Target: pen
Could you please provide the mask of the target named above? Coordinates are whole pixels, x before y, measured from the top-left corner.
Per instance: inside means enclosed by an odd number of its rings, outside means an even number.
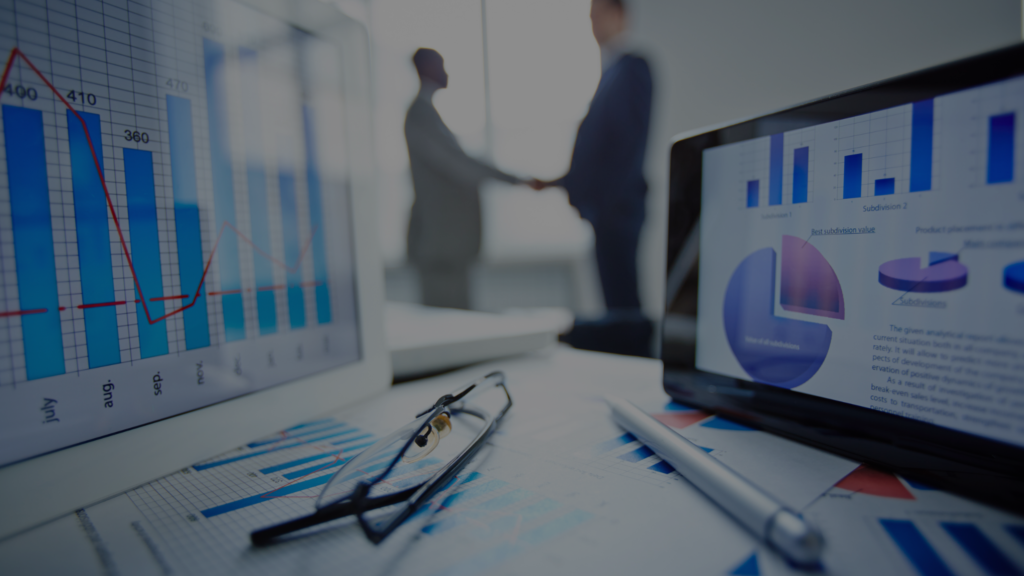
[[[685,478],[757,536],[796,564],[804,566],[814,565],[819,561],[824,542],[822,534],[793,511],[692,443],[622,398],[604,397],[616,422],[670,464]]]

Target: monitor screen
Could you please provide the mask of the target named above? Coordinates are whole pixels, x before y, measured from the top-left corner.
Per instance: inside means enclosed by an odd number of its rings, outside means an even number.
[[[891,106],[870,108],[872,94],[888,97],[884,89],[818,105],[818,112],[833,105],[828,122],[793,114],[766,117],[746,136],[737,132],[702,150],[696,367],[701,370],[896,415],[1024,447],[1024,126],[1024,77],[1015,77]],[[834,116],[845,102],[856,102],[862,113]],[[996,69],[992,60],[975,69]]]
[[[337,46],[244,5],[228,1],[175,0],[149,3],[52,3],[47,7],[19,3],[3,8],[0,48],[4,54],[0,175],[0,466],[148,424],[361,359],[345,135],[342,58]]]

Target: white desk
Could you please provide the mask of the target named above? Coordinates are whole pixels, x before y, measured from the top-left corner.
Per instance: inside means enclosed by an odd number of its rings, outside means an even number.
[[[352,524],[263,550],[249,549],[246,538],[250,529],[290,518],[309,508],[316,489],[245,503],[243,499],[277,490],[288,471],[260,472],[296,456],[283,452],[263,454],[229,464],[175,474],[111,500],[0,543],[0,573],[53,572],[144,574],[333,574],[563,574],[685,573],[700,574],[754,573],[787,573],[791,570],[674,473],[659,473],[657,457],[643,457],[642,448],[621,438],[600,398],[608,392],[628,397],[681,428],[683,434],[821,523],[830,542],[824,563],[830,574],[913,573],[913,568],[879,522],[881,518],[913,521],[956,574],[976,573],[978,564],[953,548],[937,521],[957,516],[983,528],[1019,567],[1024,545],[996,534],[1003,526],[1024,521],[941,493],[917,489],[896,479],[864,482],[853,490],[829,488],[857,465],[757,431],[746,430],[689,410],[666,411],[667,398],[660,388],[660,362],[592,353],[557,347],[516,359],[493,362],[419,383],[398,385],[387,394],[341,412],[338,419],[377,436],[408,420],[424,404],[493,368],[506,371],[514,405],[488,453],[449,508],[420,516],[375,549]],[[215,463],[256,451],[245,447],[209,461]],[[203,512],[225,505],[240,507],[207,518]],[[881,487],[897,493],[884,496],[869,494]]]

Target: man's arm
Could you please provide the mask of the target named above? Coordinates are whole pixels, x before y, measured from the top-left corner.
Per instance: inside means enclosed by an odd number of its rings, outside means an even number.
[[[467,155],[456,142],[441,130],[441,121],[434,111],[429,109],[411,110],[406,122],[405,131],[409,150],[430,165],[432,169],[449,177],[463,184],[474,186],[484,179],[490,178],[514,184],[523,183],[522,179],[508,174],[488,164]]]
[[[622,162],[634,156],[638,147],[646,147],[652,97],[652,79],[646,62],[635,57],[614,85],[604,94],[600,114],[586,134],[581,132],[577,137],[573,157],[573,164],[565,175],[557,179],[548,181],[531,180],[530,184],[536,191],[551,186],[560,186],[577,190],[594,190],[599,188],[622,186],[618,181],[624,173]]]

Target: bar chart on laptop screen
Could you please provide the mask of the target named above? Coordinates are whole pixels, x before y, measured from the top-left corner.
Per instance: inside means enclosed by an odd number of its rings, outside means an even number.
[[[355,360],[359,357],[342,90],[342,61],[337,46],[232,2],[39,1],[7,3],[0,11],[0,49],[3,59],[0,201],[0,407],[0,438],[8,439],[0,464],[141,424]]]

